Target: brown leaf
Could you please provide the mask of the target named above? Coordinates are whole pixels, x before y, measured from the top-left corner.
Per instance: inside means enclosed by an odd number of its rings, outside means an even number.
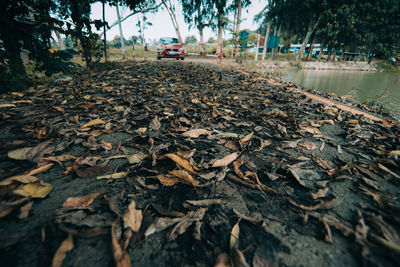
[[[175,154],[171,153],[167,154],[165,156],[172,160],[177,164],[183,168],[195,174],[199,173],[192,167],[192,166],[190,162],[184,159],[183,159]]]
[[[225,167],[232,163],[239,155],[240,154],[236,152],[234,153],[233,153],[224,157],[224,158],[217,160],[216,160],[212,166],[213,167]]]
[[[54,166],[54,163],[49,163],[47,164],[42,166],[38,168],[32,170],[26,173],[26,175],[32,175],[32,176],[37,174],[48,170],[53,166]]]
[[[219,255],[216,260],[214,267],[231,267],[230,263],[230,259],[228,254],[227,253],[223,253]]]
[[[158,118],[158,116],[155,116],[151,122],[150,121],[149,128],[151,130],[155,130],[153,131],[159,130],[159,129],[161,126],[161,124]]]
[[[194,186],[196,186],[196,182],[192,176],[190,174],[183,170],[174,170],[169,172],[169,174],[170,174],[177,177],[182,179],[190,183]]]
[[[104,121],[100,119],[94,119],[96,120],[92,120],[85,124],[81,126],[82,130],[83,128],[87,128],[95,125],[101,124],[105,124],[105,121]]]
[[[329,209],[333,207],[338,204],[338,199],[335,195],[331,194],[325,198],[320,200],[319,203],[313,206],[303,206],[305,205],[298,204],[294,201],[290,199],[288,199],[289,203],[296,207],[300,208],[304,210],[311,211],[319,209]]]
[[[51,140],[47,141],[46,141],[34,147],[26,153],[26,155],[27,159],[33,162],[37,162],[47,154],[49,154],[53,152],[55,148],[54,146],[50,145],[51,141]]]
[[[165,186],[172,186],[178,183],[182,182],[182,179],[176,178],[175,176],[166,174],[160,174],[158,175],[157,176],[158,180]]]
[[[197,138],[201,135],[208,135],[209,133],[209,131],[205,129],[194,129],[187,131],[181,134],[183,135],[181,136],[193,138]]]
[[[28,217],[33,204],[33,201],[30,201],[24,205],[20,208],[20,214],[18,216],[19,219],[24,219]]]
[[[142,222],[143,215],[142,214],[142,210],[137,210],[136,208],[136,204],[134,200],[132,200],[128,207],[128,208],[122,216],[122,218],[125,224],[129,226],[134,232],[139,232],[140,227]]]
[[[7,154],[10,159],[19,160],[28,160],[27,156],[27,152],[31,150],[33,148],[29,147],[24,147],[26,148],[22,148],[14,150],[8,152],[8,154]]]
[[[31,183],[24,185],[13,191],[14,194],[17,194],[25,197],[38,198],[44,198],[49,194],[52,189],[52,188],[51,184],[39,180],[39,181],[32,183]]]
[[[108,151],[112,150],[112,144],[108,142],[106,142],[102,140],[100,145],[101,145],[102,148]]]
[[[243,174],[240,169],[239,169],[242,163],[243,162],[236,160],[238,161],[234,161],[233,165],[234,167],[234,171],[237,176],[244,180],[248,182],[253,183],[253,181],[252,181],[244,175]]]
[[[74,246],[73,242],[73,238],[72,234],[69,234],[67,238],[62,242],[60,246],[57,250],[53,258],[52,263],[52,267],[61,267],[64,260],[66,256],[66,254],[72,250]]]
[[[145,128],[139,128],[134,131],[136,133],[140,135],[145,133],[147,130],[147,128],[143,127]]]
[[[237,145],[236,141],[232,140],[228,140],[225,144],[224,146],[227,148],[232,149],[230,150],[238,151],[240,150],[238,145]]]
[[[321,198],[326,196],[328,191],[329,191],[329,188],[323,188],[321,189],[317,189],[319,190],[315,193],[312,193],[311,195],[313,199],[316,199]]]
[[[243,145],[248,143],[250,141],[254,134],[254,132],[251,132],[251,133],[247,135],[241,139],[240,138],[240,143]]]
[[[114,173],[107,175],[98,176],[96,177],[98,180],[101,179],[118,179],[126,177],[128,174],[128,172],[117,172],[115,173]]]
[[[122,230],[119,221],[121,220],[117,219],[112,225],[111,227],[112,247],[112,253],[117,267],[130,267],[131,263],[129,255],[126,250],[122,244],[123,243],[121,239],[122,234]]]
[[[78,177],[85,178],[90,179],[88,178],[93,178],[99,176],[104,173],[110,169],[110,167],[105,166],[97,165],[90,167],[80,167],[79,164],[82,161],[83,157],[82,155],[81,157],[77,158],[74,163],[72,167]]]
[[[87,195],[80,197],[70,197],[66,199],[62,206],[64,208],[85,208],[91,205],[95,199],[101,196],[103,196],[103,194],[99,193],[95,193]]]

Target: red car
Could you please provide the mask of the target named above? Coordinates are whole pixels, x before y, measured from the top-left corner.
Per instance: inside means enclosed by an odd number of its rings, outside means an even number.
[[[160,40],[159,44],[157,47],[157,59],[161,61],[161,58],[173,58],[184,60],[185,54],[185,49],[183,45],[179,42],[177,38],[167,37],[161,37]]]

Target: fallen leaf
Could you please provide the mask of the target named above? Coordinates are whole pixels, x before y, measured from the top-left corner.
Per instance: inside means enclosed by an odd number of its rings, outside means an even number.
[[[239,155],[240,154],[236,152],[234,153],[233,153],[224,157],[224,158],[217,160],[216,160],[212,166],[213,167],[226,167],[234,161]]]
[[[162,231],[175,224],[181,221],[183,219],[179,218],[170,218],[160,217],[162,218],[157,218],[147,229],[144,234],[146,236],[148,236],[157,232]]]
[[[134,131],[134,132],[140,135],[145,133],[147,130],[147,128],[139,128]]]
[[[72,250],[74,246],[73,242],[73,238],[72,234],[69,234],[67,238],[62,242],[60,246],[57,250],[53,258],[52,263],[52,267],[61,267],[64,260],[66,256],[66,254]]]
[[[182,182],[182,179],[178,178],[176,178],[176,176],[166,174],[161,174],[157,175],[158,180],[165,186],[172,186],[178,183]]]
[[[37,198],[44,198],[49,194],[52,189],[52,188],[51,184],[39,180],[39,181],[32,183],[27,184],[14,190],[13,193],[26,197]]]
[[[51,146],[51,140],[48,140],[34,147],[26,153],[26,157],[29,158],[27,159],[33,162],[39,162],[39,160],[43,158],[46,154],[49,154],[53,152],[55,148],[52,144]]]
[[[323,141],[321,145],[319,150],[320,150],[321,153],[323,151],[325,146],[325,142]]]
[[[209,133],[209,131],[205,129],[194,129],[187,131],[181,134],[183,135],[181,136],[193,138],[197,138],[202,135],[208,135]]]
[[[318,191],[314,193],[311,194],[312,198],[315,199],[321,198],[326,196],[328,191],[329,191],[329,188],[321,188],[323,189],[318,189]]]
[[[185,216],[180,218],[180,222],[178,222],[176,226],[172,229],[169,235],[170,240],[174,240],[179,236],[185,232],[186,232],[189,227],[195,222],[202,220],[207,210],[207,208],[200,208],[197,210],[193,211],[189,211]]]
[[[102,140],[100,145],[101,145],[102,148],[108,151],[112,150],[112,144],[108,142],[106,142]]]
[[[177,164],[187,170],[195,174],[197,174],[197,172],[192,166],[190,162],[174,154],[170,153],[169,154],[165,154],[165,156],[172,160]]]
[[[97,178],[98,180],[103,179],[118,179],[126,177],[128,174],[128,172],[115,172],[117,173],[109,174],[110,175],[97,176]]]
[[[29,147],[24,147],[26,148],[22,148],[14,150],[8,152],[8,154],[7,154],[10,159],[19,160],[28,160],[27,156],[27,152],[31,150],[33,148]]]
[[[231,231],[230,238],[229,247],[231,251],[234,247],[237,247],[238,243],[239,236],[240,232],[240,228],[239,226],[240,218],[238,221],[233,227]]]
[[[328,209],[332,208],[338,204],[338,199],[335,195],[331,194],[324,198],[319,201],[319,203],[313,206],[306,206],[299,204],[298,204],[294,201],[290,199],[288,199],[289,203],[296,207],[297,207],[304,210],[311,211],[319,209]]]
[[[205,207],[216,204],[220,204],[222,200],[220,199],[203,199],[201,200],[185,200],[185,202],[190,204],[191,205],[201,207]]]
[[[104,121],[100,119],[94,119],[96,120],[92,120],[85,124],[81,126],[82,130],[83,128],[87,128],[95,125],[101,124],[105,124],[105,121]]]
[[[141,163],[144,159],[148,157],[148,155],[146,154],[140,153],[139,153],[132,155],[128,155],[127,158],[129,163],[132,164],[136,164]]]
[[[149,128],[151,130],[155,130],[153,131],[159,130],[159,129],[161,126],[161,124],[158,118],[158,116],[155,116],[151,122],[150,121]]]
[[[130,267],[131,263],[129,255],[126,250],[126,249],[123,245],[122,247],[123,240],[121,240],[122,232],[122,230],[119,224],[120,219],[117,219],[114,223],[113,222],[111,227],[112,249],[112,253],[117,267]]]
[[[0,104],[0,108],[9,108],[16,107],[16,105],[14,104]]]
[[[376,165],[382,170],[390,174],[396,178],[400,179],[400,175],[399,175],[396,173],[390,170],[390,169],[379,163]]]
[[[173,170],[168,173],[174,176],[182,179],[190,183],[194,186],[196,186],[196,182],[192,176],[190,174],[183,170]]]
[[[231,267],[230,263],[230,259],[228,254],[227,253],[223,253],[218,256],[214,265],[214,267]]]
[[[142,214],[142,210],[137,210],[136,208],[136,204],[134,200],[132,200],[128,207],[128,208],[122,216],[122,218],[125,224],[129,226],[134,232],[139,232],[140,227],[142,222],[143,215]]]
[[[177,211],[169,210],[163,207],[162,206],[155,203],[151,203],[152,206],[159,214],[163,216],[176,217],[181,217],[185,215],[184,213]]]
[[[85,208],[91,205],[95,199],[101,196],[103,196],[103,194],[99,193],[95,193],[87,195],[80,197],[70,197],[66,199],[62,206],[64,208]]]
[[[389,158],[390,157],[395,157],[400,156],[400,150],[395,150],[388,153]]]
[[[14,181],[25,184],[32,183],[39,181],[39,180],[37,177],[29,175],[18,175],[20,176],[15,176],[7,178],[0,182],[0,186],[4,186],[12,184]]]
[[[42,166],[38,168],[32,170],[25,174],[28,175],[32,175],[32,176],[37,174],[48,170],[53,166],[54,166],[54,163],[49,163],[47,164]]]
[[[20,207],[20,214],[18,216],[19,219],[24,219],[28,217],[29,215],[29,211],[31,210],[33,203],[33,201],[30,201],[24,205]]]
[[[392,127],[396,125],[395,123],[387,119],[383,119],[382,123],[386,126],[388,127]]]

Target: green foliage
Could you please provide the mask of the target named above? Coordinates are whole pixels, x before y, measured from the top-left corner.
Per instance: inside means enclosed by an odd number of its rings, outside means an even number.
[[[197,43],[197,38],[193,35],[189,36],[186,37],[184,42],[188,44],[191,43],[191,44],[193,43]]]

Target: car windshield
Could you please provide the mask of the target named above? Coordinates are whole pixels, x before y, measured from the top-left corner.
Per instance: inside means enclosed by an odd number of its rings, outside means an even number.
[[[161,44],[179,44],[179,42],[177,38],[161,38],[160,41]]]

